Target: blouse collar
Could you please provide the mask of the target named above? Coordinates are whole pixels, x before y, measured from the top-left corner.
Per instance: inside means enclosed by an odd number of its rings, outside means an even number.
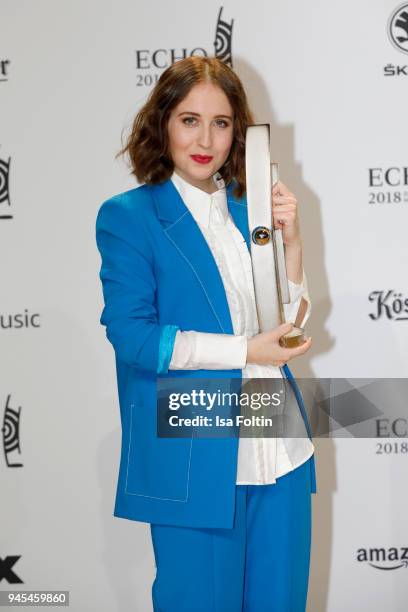
[[[210,227],[210,223],[215,207],[221,215],[224,224],[226,223],[229,215],[225,185],[219,173],[213,174],[213,179],[219,189],[210,194],[199,188],[189,183],[173,170],[171,179],[178,191],[182,199],[196,221],[198,223],[206,228]]]

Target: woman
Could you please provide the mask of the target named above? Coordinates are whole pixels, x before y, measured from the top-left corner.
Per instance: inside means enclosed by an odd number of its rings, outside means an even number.
[[[309,570],[311,492],[315,492],[313,446],[309,438],[293,440],[290,456],[281,440],[229,437],[213,439],[193,438],[159,438],[156,431],[157,385],[158,378],[187,378],[282,377],[281,366],[310,349],[311,339],[295,350],[281,347],[278,339],[292,328],[287,323],[269,332],[259,333],[251,268],[245,192],[245,131],[253,121],[241,82],[230,68],[215,58],[190,57],[174,63],[162,74],[144,107],[137,114],[127,143],[120,153],[128,153],[135,177],[144,185],[113,197],[102,204],[97,217],[97,243],[102,258],[101,277],[105,303],[101,321],[115,350],[122,428],[122,449],[114,516],[150,523],[157,572],[152,591],[155,612],[268,610],[298,612],[305,610]],[[286,314],[292,321],[303,296],[309,304],[303,324],[311,312],[302,266],[302,254],[296,198],[280,181],[274,189],[273,225],[282,227],[291,298]]]

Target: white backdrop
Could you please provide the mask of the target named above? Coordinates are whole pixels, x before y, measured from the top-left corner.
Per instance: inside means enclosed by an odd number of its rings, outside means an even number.
[[[148,525],[112,517],[119,461],[120,427],[113,352],[99,323],[102,299],[94,231],[96,213],[103,200],[136,185],[123,161],[113,159],[120,146],[121,129],[127,128],[163,68],[183,53],[214,53],[215,28],[221,5],[223,19],[232,24],[232,64],[246,87],[257,121],[272,124],[272,156],[281,163],[281,178],[299,198],[307,278],[313,306],[308,332],[313,338],[313,349],[292,367],[299,377],[407,377],[408,306],[400,307],[407,296],[407,118],[408,54],[392,45],[387,29],[388,18],[400,4],[391,0],[262,1],[186,2],[79,0],[2,0],[0,6],[0,243],[1,270],[0,333],[0,399],[3,451],[0,466],[0,558],[15,557],[11,571],[0,579],[0,589],[70,589],[72,611],[150,612],[150,590],[155,570]],[[373,439],[315,440],[318,492],[313,498],[314,524],[308,612],[406,611],[408,604],[407,555],[406,480],[408,457],[402,437],[390,446]],[[366,550],[396,548],[399,560],[371,563],[360,559]],[[378,311],[372,292],[383,292],[380,317],[369,317]],[[20,408],[19,429],[11,423]],[[20,445],[13,450],[9,437]],[[10,583],[10,575],[23,582]]]

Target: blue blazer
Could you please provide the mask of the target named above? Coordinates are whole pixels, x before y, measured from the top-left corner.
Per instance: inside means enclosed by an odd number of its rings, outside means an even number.
[[[238,438],[158,438],[156,434],[157,397],[156,381],[158,377],[241,378],[242,370],[168,370],[177,329],[216,333],[233,334],[233,328],[223,283],[215,261],[202,233],[172,182],[168,180],[155,186],[144,185],[112,197],[101,205],[96,220],[96,238],[102,261],[100,273],[105,304],[100,321],[106,328],[107,337],[114,347],[122,430],[122,444],[114,516],[151,523],[204,528],[233,528],[238,446]],[[227,185],[227,201],[230,214],[250,249],[246,199],[235,199],[232,194],[234,183]],[[310,430],[301,396],[288,367],[284,366],[283,371],[294,389],[309,435]],[[311,492],[316,493],[314,456],[311,460]]]

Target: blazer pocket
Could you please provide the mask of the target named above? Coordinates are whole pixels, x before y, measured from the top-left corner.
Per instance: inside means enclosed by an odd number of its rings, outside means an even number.
[[[192,449],[192,438],[157,438],[156,411],[143,405],[131,404],[130,425],[125,482],[125,494],[184,502],[188,500],[191,455]]]

